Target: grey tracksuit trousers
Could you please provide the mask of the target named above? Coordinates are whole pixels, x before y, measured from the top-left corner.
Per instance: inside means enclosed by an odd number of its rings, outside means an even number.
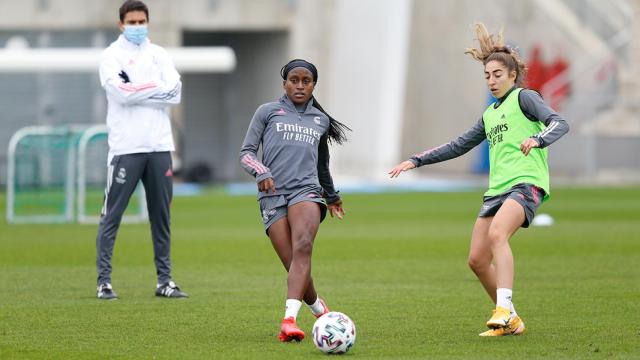
[[[172,198],[172,160],[169,152],[153,152],[119,155],[114,157],[108,167],[108,179],[99,227],[96,241],[97,259],[98,284],[111,283],[111,262],[115,240],[123,214],[138,183],[141,179],[145,189],[147,205],[150,221],[158,283],[162,284],[171,280],[170,245],[170,206]]]

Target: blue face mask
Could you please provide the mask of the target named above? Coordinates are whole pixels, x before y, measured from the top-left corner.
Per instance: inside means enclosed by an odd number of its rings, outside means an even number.
[[[123,33],[126,39],[135,44],[139,45],[148,37],[148,32],[147,25],[125,25]]]

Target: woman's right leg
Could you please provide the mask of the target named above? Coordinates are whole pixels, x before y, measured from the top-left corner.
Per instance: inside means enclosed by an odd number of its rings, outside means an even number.
[[[270,239],[275,250],[288,273],[289,271],[292,258],[292,251],[291,232],[287,217],[285,216],[273,223],[269,228],[267,232]],[[305,336],[304,332],[297,327],[296,318],[301,305],[300,298],[296,296],[292,298],[289,296],[290,290],[288,285],[287,292],[287,298],[285,304],[285,313],[283,318],[278,336],[279,341],[284,342],[297,341],[301,341]],[[290,274],[288,274],[288,284],[289,282]]]
[[[492,263],[492,257],[491,243],[488,235],[493,217],[478,217],[473,229],[469,253],[468,262],[469,266],[476,275],[495,305],[496,302],[496,272],[495,267]]]
[[[271,241],[273,247],[288,273],[291,264],[293,249],[292,251],[291,231],[287,216],[283,217],[270,226],[268,230],[268,235]],[[311,278],[304,293],[303,298],[304,302],[308,304],[314,304],[318,297],[313,284],[313,280]]]
[[[493,223],[494,217],[478,217],[473,230],[468,262],[470,267],[474,272],[491,298],[495,305],[497,302],[497,274],[495,266],[492,262],[493,258],[492,253],[492,242],[489,235],[489,230]],[[481,336],[501,336],[513,334],[518,335],[525,331],[525,326],[521,319],[517,316],[513,304],[511,304],[511,315],[513,319],[507,328],[490,329],[478,335]]]
[[[285,314],[278,337],[281,342],[300,341],[305,337],[304,332],[297,327],[296,318],[301,305],[300,298],[305,298],[305,303],[312,304],[312,310],[315,314],[319,301],[312,284],[310,275],[312,243],[319,225],[320,215],[319,207],[314,203],[302,202],[289,207],[287,216],[280,219],[270,226],[268,233],[275,249],[288,272],[287,295]],[[289,216],[294,220],[290,222]]]

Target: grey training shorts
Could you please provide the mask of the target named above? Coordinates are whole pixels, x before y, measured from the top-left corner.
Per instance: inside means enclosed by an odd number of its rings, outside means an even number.
[[[478,217],[487,217],[494,216],[502,205],[507,199],[512,199],[518,202],[523,208],[525,212],[525,220],[521,227],[528,228],[532,220],[545,195],[545,191],[543,189],[528,183],[522,183],[516,185],[507,191],[501,194],[493,196],[485,196],[483,199],[483,203]]]
[[[321,213],[320,221],[322,222],[326,216],[327,210],[327,204],[319,191],[315,190],[311,190],[307,188],[290,194],[267,196],[259,199],[260,211],[265,231],[275,222],[283,217],[287,216],[288,207],[303,201],[308,201],[317,203],[320,205]]]

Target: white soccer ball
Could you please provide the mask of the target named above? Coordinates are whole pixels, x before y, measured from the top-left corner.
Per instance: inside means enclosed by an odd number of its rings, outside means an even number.
[[[321,351],[328,354],[344,354],[355,344],[356,334],[356,327],[352,320],[345,314],[338,312],[330,312],[317,319],[313,326],[312,335],[315,346]]]
[[[541,213],[541,214],[536,215],[533,219],[531,223],[531,225],[535,226],[546,227],[551,226],[554,224],[554,220],[552,216],[548,214]]]

